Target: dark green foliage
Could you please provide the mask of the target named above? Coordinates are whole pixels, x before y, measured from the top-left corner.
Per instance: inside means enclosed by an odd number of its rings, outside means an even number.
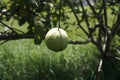
[[[102,66],[103,70],[103,76],[104,74],[103,78],[105,78],[102,80],[119,80],[120,78],[120,61],[112,59],[113,60],[104,60],[103,67]]]
[[[44,26],[41,21],[39,21],[35,19],[34,20],[34,25],[35,23],[34,28],[34,40],[35,44],[40,44],[44,38],[45,33],[44,29],[45,31]]]
[[[40,44],[42,40],[43,40],[46,33],[49,29],[53,27],[57,27],[58,25],[59,18],[61,18],[61,21],[66,21],[67,19],[66,14],[65,16],[64,8],[59,8],[59,1],[57,0],[54,1],[50,0],[42,0],[44,1],[38,0],[9,0],[11,1],[7,0],[1,2],[2,6],[0,8],[0,20],[4,22],[4,21],[8,21],[8,22],[12,20],[10,19],[13,19],[17,21],[18,21],[18,25],[21,26],[25,25],[26,24],[30,24],[28,25],[27,26],[27,32],[23,33],[26,34],[28,34],[33,35],[34,33],[34,40],[35,44]],[[59,17],[59,9],[61,10],[61,17]],[[16,32],[15,32],[17,36],[20,33]],[[13,25],[14,24],[14,20],[11,24]],[[12,32],[13,32],[12,30],[11,33],[9,34],[13,34]],[[5,12],[2,12],[3,11]],[[4,33],[4,30],[3,31]]]
[[[18,24],[21,26],[26,22],[26,18],[22,18],[20,19]]]

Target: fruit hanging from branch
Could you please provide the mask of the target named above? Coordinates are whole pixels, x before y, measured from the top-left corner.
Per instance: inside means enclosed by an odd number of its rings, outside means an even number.
[[[51,50],[56,52],[64,50],[67,46],[68,44],[68,38],[67,34],[63,29],[59,28],[51,28],[53,29],[49,30],[45,37],[45,42],[48,48]]]

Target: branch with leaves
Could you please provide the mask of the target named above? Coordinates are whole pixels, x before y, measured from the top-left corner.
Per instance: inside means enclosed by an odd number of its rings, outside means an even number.
[[[98,3],[97,2],[93,5],[90,1],[91,0],[86,0],[86,1],[88,5],[87,8],[89,5],[89,9],[91,9],[92,14],[92,18],[93,16],[95,20],[97,20],[94,24],[93,22],[94,26],[91,26],[89,19],[90,17],[91,19],[91,15],[88,14],[89,10],[86,9],[84,5],[82,0],[79,0],[79,3],[80,7],[82,10],[83,15],[82,16],[82,20],[86,23],[87,29],[84,29],[83,26],[82,26],[78,16],[77,15],[74,10],[74,9],[69,0],[67,0],[70,8],[71,8],[72,11],[78,23],[78,25],[80,28],[88,37],[88,38],[92,39],[89,41],[92,42],[97,47],[101,54],[100,54],[101,56],[99,61],[98,64],[96,72],[95,76],[96,74],[96,76],[95,80],[100,80],[101,73],[102,69],[103,60],[108,59],[116,59],[114,60],[118,59],[118,60],[120,59],[113,56],[110,57],[109,54],[110,56],[110,50],[111,44],[114,38],[117,34],[118,30],[120,30],[120,14],[118,11],[117,18],[117,19],[115,23],[113,23],[113,26],[108,26],[108,12],[107,14],[108,9],[107,6],[108,8],[107,1],[105,0],[99,1],[100,3],[98,4],[102,4],[98,7],[100,8],[96,8],[96,5],[94,5]],[[97,33],[94,32],[98,31],[97,32]]]

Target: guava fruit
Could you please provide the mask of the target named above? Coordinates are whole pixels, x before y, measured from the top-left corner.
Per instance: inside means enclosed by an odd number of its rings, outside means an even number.
[[[48,48],[51,50],[56,52],[64,50],[67,46],[68,44],[68,38],[67,34],[63,29],[59,28],[52,28],[52,29],[48,31],[45,37],[45,42]]]

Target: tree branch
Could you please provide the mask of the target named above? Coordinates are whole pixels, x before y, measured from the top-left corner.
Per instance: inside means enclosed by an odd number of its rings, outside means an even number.
[[[91,9],[95,16],[97,13],[98,12],[96,12],[94,7],[90,2],[90,0],[86,0],[88,5],[89,5]]]
[[[115,36],[120,29],[120,12],[117,17],[117,20],[114,26],[112,27],[111,32],[108,32],[107,35],[106,47],[105,52],[109,51],[110,45]]]
[[[115,60],[120,61],[120,57],[108,55],[104,55],[104,59],[109,60]]]
[[[87,36],[91,38],[91,43],[92,41],[95,45],[97,43],[94,38],[93,35],[93,31],[90,25],[88,20],[88,16],[85,10],[84,6],[82,2],[82,0],[79,0],[80,4],[82,9],[83,15],[85,19],[86,24],[89,32],[89,36]],[[88,3],[90,3],[89,0]],[[92,8],[93,8],[93,7],[92,6]],[[95,9],[94,8],[94,10],[95,10]],[[95,28],[94,27],[94,29],[95,29]]]
[[[33,39],[34,37],[34,35],[30,34],[13,34],[9,35],[0,35],[0,40],[5,40],[5,42],[10,40],[14,40],[25,39]],[[90,42],[90,40],[85,41],[81,41],[71,40],[67,43],[72,44],[86,44]],[[2,45],[4,43],[3,41]]]
[[[29,39],[34,38],[34,35],[30,34],[11,34],[9,35],[0,35],[0,40],[12,40],[25,39]]]
[[[16,33],[16,31],[21,32],[21,33],[24,33],[24,32],[18,29],[9,26],[0,20],[0,23],[8,28],[11,30]],[[15,30],[17,30],[15,31]]]
[[[71,40],[67,43],[72,44],[86,44],[90,42],[89,40],[85,41],[79,41]]]
[[[90,25],[88,21],[88,17],[84,8],[83,4],[81,0],[79,0],[80,2],[80,4],[82,9],[83,15],[85,19],[85,21],[87,25],[89,31],[90,33]]]
[[[108,23],[107,14],[106,1],[107,0],[103,0],[103,4],[104,14],[105,25],[107,29],[108,26]]]
[[[112,25],[111,34],[111,35],[113,39],[116,34],[120,29],[120,11],[117,16],[117,19],[113,26]]]
[[[77,21],[78,25],[87,36],[89,36],[88,32],[84,29],[80,23],[80,21],[77,15],[74,10],[70,1],[68,0],[67,0],[68,4],[72,11]]]
[[[7,42],[9,40],[6,40],[2,42],[0,44],[1,45]]]
[[[103,59],[100,59],[98,63],[97,68],[95,72],[94,80],[100,80],[100,76],[102,75],[100,75],[102,67],[103,61]]]

